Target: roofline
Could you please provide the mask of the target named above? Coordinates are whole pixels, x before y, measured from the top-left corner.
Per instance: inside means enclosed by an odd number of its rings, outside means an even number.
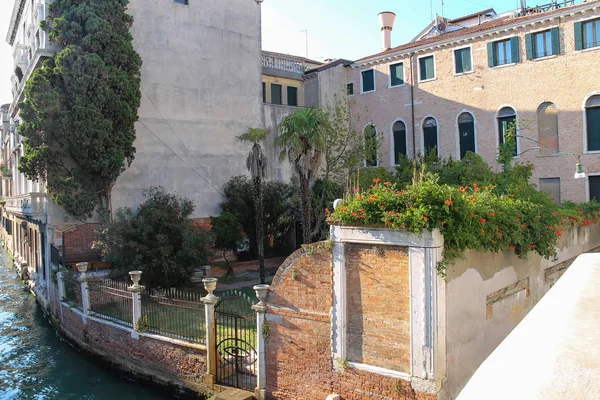
[[[489,8],[484,10],[466,15],[461,17],[456,18],[448,21],[449,23],[453,23],[462,21],[478,16],[484,15],[488,13],[493,11],[495,13],[494,14],[498,15],[495,10],[494,8]]]
[[[352,61],[345,59],[339,59],[335,60],[330,62],[331,63],[324,64],[320,66],[306,71],[304,75],[307,75],[324,71],[338,66],[341,64],[344,66],[348,66],[352,64]]]
[[[300,60],[305,63],[320,65],[323,65],[324,63],[319,61],[313,60],[305,57],[288,54],[265,50],[261,50],[262,53],[268,53],[274,55],[276,55],[282,58],[287,58],[291,60],[298,61]]]
[[[10,22],[9,27],[6,38],[6,42],[12,46],[13,46],[16,35],[16,32],[18,28],[17,22],[20,21],[21,16],[25,4],[25,0],[16,0],[13,9]]]
[[[567,15],[572,16],[579,13],[590,10],[596,11],[600,6],[600,1],[596,0],[591,2],[586,2],[566,8],[562,8],[550,13],[542,13],[536,18],[527,19],[526,21],[517,21],[488,29],[467,34],[463,36],[458,36],[447,39],[434,42],[397,51],[378,55],[358,61],[353,62],[350,67],[354,68],[369,64],[374,64],[384,60],[396,58],[407,54],[421,52],[427,50],[441,47],[445,47],[451,44],[465,42],[471,39],[489,36],[501,31],[506,32],[521,27],[529,26],[547,20],[551,21],[559,17]]]

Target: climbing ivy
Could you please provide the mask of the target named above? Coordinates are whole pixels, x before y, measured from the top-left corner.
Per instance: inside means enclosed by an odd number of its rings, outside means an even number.
[[[49,39],[63,49],[42,64],[25,83],[25,102],[20,104],[22,122],[18,131],[24,138],[24,156],[20,158],[19,169],[30,179],[45,181],[52,200],[69,213],[78,218],[89,217],[99,206],[108,207],[110,200],[110,190],[119,175],[134,159],[135,124],[140,103],[140,78],[141,58],[133,48],[130,30],[133,19],[126,11],[128,0],[55,0],[49,7],[48,18],[42,22],[42,28],[49,32]]]

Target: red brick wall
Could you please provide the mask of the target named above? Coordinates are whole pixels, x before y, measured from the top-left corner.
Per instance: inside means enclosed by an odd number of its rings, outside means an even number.
[[[95,231],[98,226],[97,224],[83,224],[77,226],[71,230],[64,232],[64,240],[63,244],[66,248],[67,258],[69,254],[83,254],[93,252],[95,251],[91,249],[91,245],[95,239]]]
[[[103,358],[107,361],[118,365],[125,370],[143,379],[150,379],[155,382],[178,387],[182,390],[200,393],[205,393],[212,391],[202,382],[206,369],[205,363],[206,355],[205,350],[182,346],[151,338],[145,337],[138,339],[131,338],[130,332],[90,320],[84,326],[81,316],[68,307],[62,305],[62,316],[60,322],[56,321],[59,328],[68,338],[74,341],[84,349]]]
[[[349,245],[346,251],[347,269],[348,331],[348,360],[403,372],[410,373],[410,296],[408,260],[408,251],[407,247]]]
[[[435,394],[416,393],[407,381],[349,368],[342,372],[335,372],[331,357],[331,311],[333,303],[332,268],[331,250],[322,245],[320,249],[313,250],[300,249],[289,257],[280,268],[274,278],[271,291],[268,299],[269,309],[268,323],[270,330],[266,345],[267,357],[267,394],[277,399],[310,400],[324,399],[330,393],[339,393],[344,400],[390,399],[431,400],[436,398]],[[397,248],[388,252],[393,263],[401,259],[402,251]],[[389,267],[389,262],[382,265],[377,261],[371,260],[369,265],[379,268]],[[383,303],[383,308],[390,308]]]

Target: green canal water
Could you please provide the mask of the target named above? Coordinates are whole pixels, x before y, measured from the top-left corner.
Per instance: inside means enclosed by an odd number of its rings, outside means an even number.
[[[0,400],[156,400],[165,400],[171,398],[151,388],[132,381],[109,369],[95,363],[94,359],[81,353],[60,337],[50,324],[31,294],[24,289],[11,266],[10,258],[0,247]]]

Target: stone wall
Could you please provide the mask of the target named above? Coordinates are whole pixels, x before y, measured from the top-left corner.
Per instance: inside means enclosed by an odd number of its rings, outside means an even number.
[[[458,261],[447,269],[446,303],[447,327],[446,343],[447,347],[447,366],[445,390],[446,398],[455,398],[478,367],[521,321],[550,288],[579,254],[600,247],[600,225],[592,225],[585,227],[573,227],[563,230],[563,235],[559,240],[557,247],[558,260],[547,260],[531,252],[526,259],[521,259],[513,254],[505,253],[491,253],[467,252],[464,259]]]
[[[406,380],[349,367],[345,361],[339,360],[332,361],[331,345],[331,315],[333,304],[333,282],[331,250],[321,243],[318,248],[300,249],[287,259],[274,277],[268,302],[269,306],[267,321],[270,331],[267,341],[267,394],[278,399],[325,399],[329,394],[338,393],[343,400],[374,399],[435,399],[435,394],[415,392]],[[384,258],[372,257],[360,258],[374,249],[367,246],[354,249],[356,270],[352,281],[357,282],[367,268],[375,268],[380,272],[391,264]],[[404,252],[400,247],[386,250],[391,257],[401,259]],[[394,302],[398,294],[392,291],[384,293],[383,304]],[[400,272],[395,280],[402,280],[405,275]]]

